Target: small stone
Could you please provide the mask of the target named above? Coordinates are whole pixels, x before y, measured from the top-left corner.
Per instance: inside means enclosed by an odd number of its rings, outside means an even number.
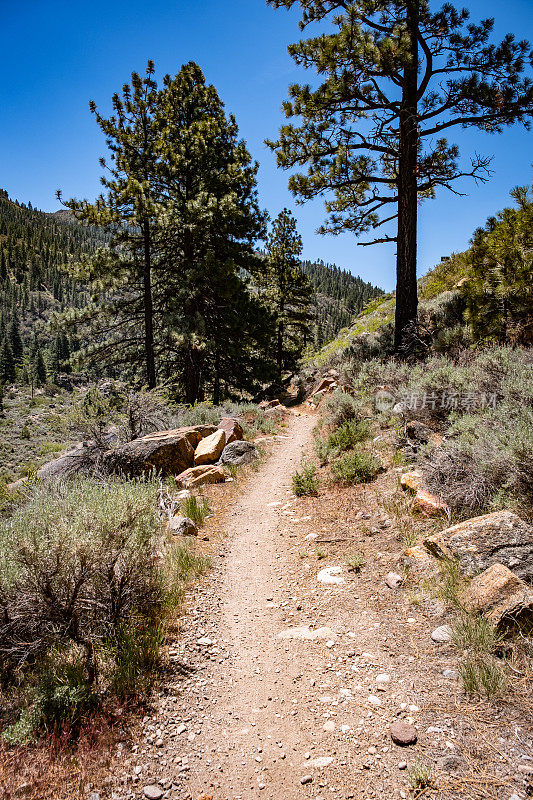
[[[189,518],[179,515],[170,518],[168,525],[168,529],[174,536],[198,536],[198,527],[194,521]]]
[[[154,784],[143,787],[143,794],[147,800],[159,800],[163,797],[163,793],[162,789],[158,786]]]
[[[376,706],[377,707],[382,705],[381,700],[377,697],[373,695],[369,695],[367,699],[368,702],[372,705]]]
[[[376,683],[379,684],[386,684],[390,682],[390,677],[388,674],[382,673],[384,674],[379,674],[376,678]]]
[[[309,784],[313,782],[313,776],[311,775],[304,775],[300,780],[301,785],[305,785]]]
[[[457,670],[451,669],[445,669],[443,672],[443,676],[449,679],[456,680],[459,678],[459,674]]]
[[[323,757],[318,757],[309,761],[309,766],[316,768],[323,768],[330,765],[333,761],[333,757],[329,757],[321,756]]]
[[[398,763],[398,769],[401,770],[405,770],[407,767],[407,762],[403,761],[402,761]]]
[[[443,625],[433,630],[431,634],[431,638],[434,642],[441,643],[445,643],[451,641],[452,631],[449,625]]]
[[[400,574],[393,572],[389,572],[386,577],[385,580],[386,585],[390,588],[393,589],[399,588],[404,582],[404,578]]]
[[[331,720],[329,720],[324,724],[323,728],[325,732],[333,732],[335,729],[335,722]]]
[[[401,721],[397,721],[390,726],[390,731],[391,737],[394,743],[400,746],[408,746],[416,743],[417,739],[417,732],[414,726]]]
[[[322,583],[326,584],[337,585],[344,583],[344,577],[342,577],[342,568],[339,566],[331,566],[323,569],[317,574],[317,580]]]

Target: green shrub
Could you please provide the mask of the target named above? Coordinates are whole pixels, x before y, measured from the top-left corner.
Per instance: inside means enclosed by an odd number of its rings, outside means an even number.
[[[319,483],[316,473],[316,466],[308,463],[303,463],[300,473],[297,471],[292,478],[292,485],[293,491],[296,496],[313,495],[317,494]]]
[[[208,500],[204,498],[197,498],[196,496],[192,495],[181,502],[180,507],[182,514],[192,520],[197,524],[202,525],[205,519],[210,514],[210,509]]]
[[[362,406],[361,401],[340,390],[336,390],[333,394],[328,395],[324,403],[326,423],[335,429],[339,428],[342,424],[361,415],[361,410]]]
[[[330,451],[327,440],[320,436],[316,436],[314,443],[314,447],[316,455],[319,461],[320,465],[326,464],[328,460]]]
[[[62,485],[51,484],[33,487],[31,500],[8,519],[0,522],[0,677],[19,712],[19,720],[4,731],[6,741],[22,743],[43,727],[73,730],[106,693],[128,698],[147,691],[158,663],[168,614],[181,602],[186,582],[206,569],[210,561],[196,551],[195,539],[178,543],[164,539],[157,511],[157,483],[152,481],[91,480],[81,479]]]
[[[337,454],[353,448],[357,444],[361,443],[370,437],[370,423],[366,420],[360,421],[356,419],[352,419],[343,423],[339,428],[329,435],[328,440],[328,447],[330,451]]]
[[[159,665],[160,661],[160,650],[164,640],[165,627],[162,622],[154,620],[149,621],[124,623],[116,630],[110,650],[113,657],[113,664],[110,679],[110,685],[114,695],[120,698],[134,697],[146,692],[150,685],[152,674]]]
[[[360,552],[355,552],[345,557],[345,562],[348,570],[356,573],[360,572],[366,563],[364,556]]]
[[[464,613],[457,618],[452,627],[452,642],[457,649],[462,651],[467,650],[472,650],[476,653],[487,654],[493,653],[501,642],[501,636],[493,624],[484,617],[480,616],[479,617]]]
[[[30,428],[26,425],[25,425],[21,428],[20,433],[20,438],[24,440],[30,440],[31,438],[31,433]]]
[[[469,515],[509,507],[530,516],[533,509],[533,409],[526,405],[504,402],[482,414],[466,414],[458,418],[449,429],[447,439],[441,447],[427,454],[424,469],[426,480],[431,489],[445,498],[448,504],[458,516]]]
[[[434,781],[433,770],[431,765],[427,765],[417,760],[408,770],[408,777],[409,783],[412,789],[419,792],[431,787]]]
[[[499,696],[503,693],[507,685],[507,678],[502,668],[494,658],[488,657],[483,659],[479,658],[466,658],[459,666],[459,671],[465,691],[469,694],[474,694],[485,695],[489,697]]]
[[[355,451],[347,453],[332,463],[332,471],[335,477],[340,481],[346,484],[351,484],[367,482],[373,480],[382,469],[382,465],[380,460],[377,456],[361,451]]]

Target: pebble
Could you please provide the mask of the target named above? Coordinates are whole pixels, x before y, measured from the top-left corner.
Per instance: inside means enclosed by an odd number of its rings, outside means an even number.
[[[452,631],[449,625],[443,625],[433,630],[431,634],[431,638],[434,642],[441,643],[449,642],[451,639]]]
[[[391,737],[394,743],[400,746],[408,746],[416,743],[417,739],[417,732],[415,727],[407,723],[400,721],[396,721],[390,727],[390,731]]]
[[[163,793],[162,789],[158,786],[154,784],[143,787],[143,794],[147,800],[159,800],[163,797]]]
[[[326,732],[333,732],[335,729],[335,722],[331,720],[329,720],[324,724],[323,729]]]
[[[403,761],[402,761],[398,763],[398,769],[401,770],[405,770],[407,767],[407,762]]]
[[[386,684],[390,682],[390,677],[388,674],[382,673],[384,674],[379,674],[376,678],[376,683],[379,684]]]
[[[445,669],[443,672],[443,676],[447,678],[455,680],[459,678],[459,674],[457,670],[451,669]]]
[[[316,768],[322,768],[330,765],[333,761],[333,757],[326,757],[318,757],[309,761],[309,766]]]
[[[394,589],[398,588],[403,584],[404,580],[400,574],[393,572],[389,572],[386,577],[384,581],[389,588]]]
[[[301,785],[305,785],[309,784],[313,782],[313,776],[311,775],[304,775],[300,780]]]
[[[336,585],[344,583],[345,579],[342,576],[342,568],[339,566],[332,566],[322,569],[317,575],[317,580],[322,583]]]
[[[377,697],[373,695],[369,695],[367,699],[368,702],[372,705],[376,706],[381,706],[381,700]]]

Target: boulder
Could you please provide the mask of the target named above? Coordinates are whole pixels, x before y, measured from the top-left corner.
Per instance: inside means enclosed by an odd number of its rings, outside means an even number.
[[[533,623],[533,590],[522,580],[501,563],[495,563],[471,581],[462,599],[465,609],[471,613],[481,613],[496,625],[503,628],[512,628],[518,626],[525,626],[528,630]]]
[[[320,392],[327,391],[332,391],[339,386],[335,376],[331,375],[331,376],[323,378],[318,385],[313,391],[311,396],[313,396]]]
[[[198,527],[194,521],[187,517],[176,515],[169,520],[167,528],[173,535],[186,536],[196,536],[198,533]]]
[[[414,497],[411,509],[414,512],[420,513],[424,516],[435,516],[446,515],[448,512],[448,506],[436,496],[425,490],[419,489]]]
[[[225,478],[225,473],[221,467],[213,465],[202,465],[189,468],[184,471],[176,477],[176,483],[179,488],[194,488],[206,484],[212,484],[224,482]]]
[[[507,511],[500,511],[476,517],[450,527],[443,531],[426,539],[423,545],[436,557],[442,559],[458,559],[465,573],[472,576],[495,563],[503,564],[528,583],[533,583],[533,528],[514,513]]]
[[[224,430],[226,437],[226,445],[237,440],[242,440],[244,437],[243,429],[239,422],[235,419],[227,417],[223,417],[218,425],[218,429]]]
[[[224,430],[218,429],[208,436],[200,440],[194,454],[194,462],[195,466],[206,464],[212,464],[218,460],[224,448],[226,441],[226,434]]]
[[[250,463],[252,461],[258,458],[258,452],[255,446],[250,442],[241,440],[232,442],[225,447],[221,456],[221,462],[224,464],[234,465],[238,466]]]
[[[156,432],[134,440],[110,450],[104,454],[103,461],[106,468],[113,472],[119,472],[131,476],[136,476],[147,473],[155,469],[164,475],[180,473],[193,464],[194,458],[194,452],[200,440],[216,431],[216,427],[211,425],[200,425]]]
[[[403,489],[409,490],[413,492],[417,492],[421,488],[422,480],[422,476],[420,472],[416,470],[412,470],[403,474],[400,479],[400,484]]]
[[[45,464],[38,469],[36,474],[39,479],[44,481],[51,480],[61,477],[64,478],[77,474],[89,473],[93,470],[103,455],[103,450],[93,442],[81,444],[52,461]]]

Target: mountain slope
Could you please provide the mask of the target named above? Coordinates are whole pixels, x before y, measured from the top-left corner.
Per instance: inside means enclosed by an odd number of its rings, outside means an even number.
[[[69,261],[78,259],[106,243],[107,237],[103,231],[78,225],[68,210],[46,213],[12,200],[0,189],[0,348],[7,341],[18,378],[22,377],[22,365],[36,359],[38,351],[50,378],[58,371],[68,369],[67,357],[80,346],[76,338],[50,332],[49,323],[52,313],[70,308],[83,308],[89,300],[88,287],[72,279],[64,268]],[[314,314],[315,318],[314,343],[318,347],[329,341],[360,312],[368,301],[382,296],[383,291],[335,265],[306,261],[301,264],[316,291]],[[5,353],[3,359],[11,357]]]

